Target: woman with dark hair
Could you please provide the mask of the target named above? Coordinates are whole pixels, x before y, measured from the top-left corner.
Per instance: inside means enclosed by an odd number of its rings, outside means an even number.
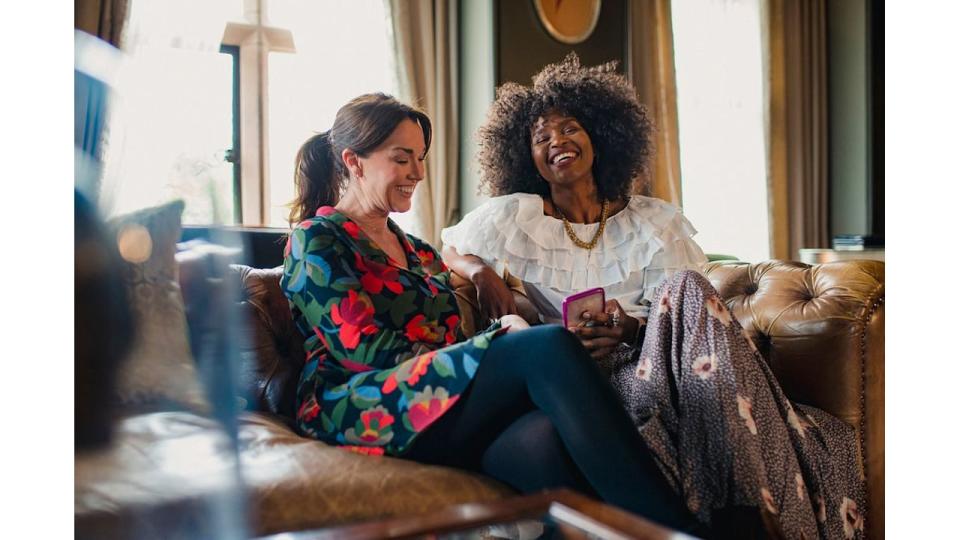
[[[296,174],[297,197],[291,213],[292,231],[287,243],[281,288],[289,300],[295,323],[305,337],[307,359],[299,382],[297,424],[301,433],[363,453],[381,454],[480,471],[525,492],[564,486],[590,493],[662,523],[682,528],[695,522],[671,490],[602,373],[573,336],[558,325],[530,328],[518,316],[506,314],[477,336],[465,340],[459,330],[460,317],[447,269],[435,249],[401,230],[388,215],[409,210],[413,193],[424,176],[423,162],[430,145],[431,123],[425,114],[382,93],[359,96],[341,108],[331,129],[308,140],[297,155]]]
[[[590,288],[603,287],[607,301],[603,312],[581,314],[588,322],[568,329],[610,374],[610,380],[673,489],[703,524],[711,523],[714,511],[746,506],[760,510],[752,516],[767,523],[777,523],[788,538],[814,537],[847,538],[862,534],[863,482],[859,472],[854,432],[849,425],[818,410],[789,402],[760,354],[707,280],[696,271],[707,259],[692,238],[696,231],[675,207],[657,199],[632,194],[635,180],[649,161],[651,122],[629,83],[614,71],[613,64],[584,69],[573,53],[560,63],[548,66],[534,78],[532,88],[510,83],[501,87],[480,134],[481,185],[493,197],[442,233],[444,261],[456,272],[475,283],[481,310],[494,317],[518,312],[514,298],[500,276],[506,271],[520,279],[542,322],[558,322],[565,297]]]

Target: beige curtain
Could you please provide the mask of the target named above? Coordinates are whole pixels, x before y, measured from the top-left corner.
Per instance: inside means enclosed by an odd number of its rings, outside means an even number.
[[[401,99],[418,105],[426,111],[433,123],[433,140],[427,161],[426,177],[416,191],[414,206],[415,218],[421,238],[439,247],[441,229],[455,222],[459,216],[458,157],[459,141],[457,86],[457,2],[446,0],[388,0],[388,7],[391,18],[399,79]]]
[[[628,73],[642,103],[646,105],[655,125],[654,142],[654,152],[647,175],[639,192],[678,205],[682,205],[678,129],[676,77],[675,73],[671,11],[669,0],[631,0],[628,5],[629,23]]]
[[[799,259],[798,249],[829,247],[828,162],[828,88],[826,0],[767,0],[765,38],[767,42],[768,98],[768,133],[771,246],[774,257],[782,259]]]
[[[100,38],[119,48],[120,46],[121,35],[126,18],[129,0],[75,0],[75,28]]]

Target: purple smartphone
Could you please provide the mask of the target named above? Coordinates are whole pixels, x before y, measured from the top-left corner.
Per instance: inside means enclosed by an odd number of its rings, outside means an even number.
[[[562,308],[563,324],[565,328],[572,326],[578,326],[582,323],[581,314],[586,311],[594,313],[603,313],[605,305],[605,294],[603,288],[597,287],[573,294],[565,298],[562,303]]]

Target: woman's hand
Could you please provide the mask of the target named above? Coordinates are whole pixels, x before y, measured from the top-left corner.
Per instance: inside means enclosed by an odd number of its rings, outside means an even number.
[[[477,298],[480,310],[481,320],[488,322],[509,314],[518,314],[518,309],[513,294],[502,278],[491,268],[484,263],[481,258],[471,254],[460,255],[453,246],[444,246],[442,253],[443,260],[453,271],[473,283],[477,291]]]
[[[526,329],[530,327],[528,323],[523,318],[518,315],[512,314],[508,314],[499,319],[502,327],[508,328],[507,333],[512,333]]]
[[[489,319],[494,319],[518,313],[518,309],[512,292],[501,277],[490,267],[483,265],[483,267],[472,275],[471,280],[477,289],[477,297],[482,317]]]
[[[641,324],[640,320],[627,315],[616,300],[607,300],[603,313],[596,313],[584,312],[581,318],[594,321],[595,325],[572,327],[568,329],[575,334],[593,358],[598,359],[608,355],[613,352],[620,343],[633,343]]]

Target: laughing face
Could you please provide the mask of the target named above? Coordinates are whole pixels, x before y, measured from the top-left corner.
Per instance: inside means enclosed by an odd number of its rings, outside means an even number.
[[[566,187],[578,182],[587,181],[593,182],[592,168],[594,159],[594,150],[589,136],[586,131],[575,118],[556,112],[550,112],[537,119],[531,131],[531,150],[534,163],[540,175],[552,186],[562,186]]]
[[[410,119],[406,119],[399,124],[385,141],[377,148],[358,160],[363,175],[359,183],[365,199],[373,207],[385,213],[394,212],[405,212],[411,209],[413,196],[416,186],[424,177],[424,164],[426,149],[423,132],[419,125]]]

